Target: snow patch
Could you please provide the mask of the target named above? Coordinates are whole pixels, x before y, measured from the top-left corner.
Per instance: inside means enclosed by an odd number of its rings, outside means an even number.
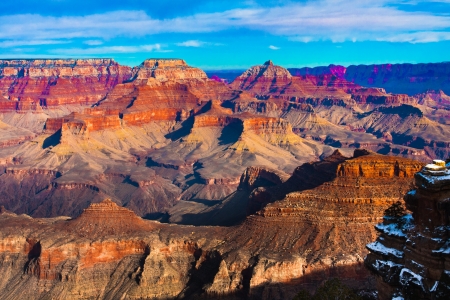
[[[374,264],[372,266],[378,271],[382,270],[380,269],[385,269],[386,266],[390,267],[388,268],[390,269],[395,267],[399,268],[403,266],[401,264],[397,264],[391,261],[387,260],[388,261],[376,260]]]
[[[407,193],[407,194],[412,196],[416,195],[417,191],[416,193],[416,190],[412,190]]]
[[[386,224],[382,223],[376,225],[375,228],[380,231],[390,236],[402,237],[406,238],[406,233],[413,225],[413,218],[411,214],[407,214],[409,215],[406,215],[401,218],[401,222],[397,223]]]
[[[366,246],[370,251],[383,255],[391,255],[396,257],[397,258],[402,258],[404,253],[401,251],[393,248],[389,248],[385,246],[377,241],[374,242],[366,245]]]
[[[439,175],[433,176],[435,175],[427,175],[420,173],[419,173],[425,181],[429,184],[434,184],[438,182],[446,181],[450,181],[450,171],[447,170],[445,175],[437,176]]]
[[[400,273],[400,282],[402,285],[406,285],[408,283],[413,283],[418,286],[421,287],[424,292],[425,292],[425,289],[423,285],[423,278],[422,276],[415,273],[409,269],[407,268],[403,268]]]
[[[433,250],[432,252],[438,254],[436,253],[443,254],[448,254],[446,255],[450,254],[450,241],[447,241],[441,248],[437,250]]]
[[[430,292],[435,292],[437,289],[439,282],[440,281],[436,281],[432,288],[431,287]]]

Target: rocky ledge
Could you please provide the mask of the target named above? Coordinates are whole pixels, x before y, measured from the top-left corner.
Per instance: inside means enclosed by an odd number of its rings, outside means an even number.
[[[405,196],[406,208],[410,210],[413,214],[407,214],[400,207],[401,203],[387,210],[383,222],[375,226],[380,235],[376,241],[367,245],[370,254],[365,258],[365,264],[377,277],[377,286],[380,300],[390,299],[394,297],[398,299],[447,299],[450,294],[450,189],[450,164],[443,161],[434,161],[415,175],[415,182],[416,188],[408,192]]]

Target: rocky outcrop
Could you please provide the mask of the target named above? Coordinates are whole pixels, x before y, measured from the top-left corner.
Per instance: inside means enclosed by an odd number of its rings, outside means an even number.
[[[450,108],[450,97],[441,90],[440,90],[435,91],[431,90],[424,93],[418,94],[414,96],[417,100],[419,104],[424,105],[428,107],[439,109],[445,109],[449,110]]]
[[[281,89],[285,86],[291,82],[292,75],[285,69],[279,66],[274,65],[272,61],[267,61],[262,65],[253,67],[244,72],[244,73],[235,79],[231,85],[235,89],[247,90],[247,91],[251,90],[255,95],[268,95],[271,91]]]
[[[135,213],[128,209],[119,206],[108,198],[99,203],[94,203],[84,210],[82,214],[71,222],[69,226],[71,230],[75,230],[78,234],[90,237],[91,238],[95,236],[120,235],[130,234],[141,231],[148,231],[155,227],[139,218]]]
[[[318,101],[328,98],[332,99],[337,98],[350,101],[351,95],[346,91],[350,88],[357,87],[353,84],[330,76],[315,77],[311,76],[295,77],[291,75],[287,69],[274,65],[270,60],[263,65],[252,67],[236,78],[230,86],[235,89],[240,89],[246,91],[256,98],[265,100],[271,97],[296,102],[304,102],[310,99],[315,99]]]
[[[445,165],[444,161],[435,161],[435,164],[428,165],[420,172],[415,175],[415,188],[407,193],[404,197],[407,207],[413,214],[406,214],[397,207],[387,210],[383,222],[375,226],[380,235],[376,241],[367,245],[370,253],[365,260],[365,264],[377,277],[377,286],[380,300],[402,297],[406,299],[447,299],[450,294],[450,247],[449,243],[450,225],[450,208],[448,199],[450,194],[450,164]]]
[[[314,184],[314,177],[327,181],[327,176],[335,176],[329,182],[311,189],[291,193],[283,200],[268,205],[236,227],[200,227],[169,225],[140,219],[128,210],[120,207],[108,200],[90,206],[79,217],[72,220],[66,218],[37,220],[3,211],[0,215],[0,266],[3,276],[0,286],[4,295],[46,295],[55,298],[117,297],[158,298],[215,299],[219,296],[225,299],[290,299],[301,289],[313,290],[326,279],[337,276],[356,288],[371,287],[370,277],[362,264],[365,243],[375,236],[372,225],[380,219],[379,213],[394,197],[387,195],[392,191],[405,188],[410,177],[401,177],[387,170],[396,169],[396,163],[382,156],[360,151],[351,160],[337,153],[322,163],[303,167],[307,176],[296,175],[287,180],[286,174],[264,168],[249,168],[243,175],[240,191],[266,186],[282,188],[288,184],[301,186],[303,177],[308,184]],[[395,160],[405,171],[415,163],[408,160]],[[364,171],[364,176],[352,174],[356,164]],[[45,283],[46,290],[39,289]],[[337,170],[346,170],[341,175]]]
[[[186,62],[180,59],[146,59],[138,68],[136,79],[143,79],[154,78],[160,81],[175,80],[204,79],[207,79],[207,75],[202,70],[188,66]]]
[[[276,185],[257,188],[253,191],[254,202],[258,193],[265,191],[274,197],[278,194],[289,191],[283,200],[268,204],[253,215],[249,216],[238,229],[230,234],[230,240],[239,245],[241,250],[256,253],[262,249],[268,249],[286,257],[292,257],[289,263],[279,264],[272,260],[273,267],[268,267],[270,259],[261,254],[260,260],[255,262],[250,286],[257,285],[268,287],[280,271],[287,277],[298,278],[298,284],[307,287],[320,278],[319,273],[330,274],[336,271],[341,279],[346,280],[355,286],[370,286],[370,274],[363,268],[363,258],[367,252],[365,245],[376,235],[376,231],[370,227],[381,220],[384,210],[400,198],[401,193],[407,191],[414,173],[421,168],[422,164],[411,160],[387,157],[357,150],[354,158],[348,159],[337,153],[321,163],[306,164],[296,170],[293,176],[285,182]],[[308,283],[300,278],[312,277]],[[322,179],[322,184],[315,182],[314,178]],[[398,168],[405,172],[395,172]],[[354,169],[363,171],[354,173]],[[300,269],[300,274],[293,274]]]
[[[245,170],[240,179],[239,185],[239,189],[243,189],[252,190],[259,187],[264,186],[268,186],[279,185],[285,182],[290,176],[286,173],[275,170],[270,169],[266,167],[260,166],[253,166],[255,167],[250,167]]]
[[[259,188],[253,191],[249,203],[249,212],[253,213],[259,210],[269,203],[286,197],[290,198],[303,197],[303,195],[324,201],[334,201],[346,203],[376,203],[378,197],[380,206],[387,205],[399,197],[398,189],[406,191],[407,187],[401,187],[411,182],[413,176],[424,164],[413,160],[396,157],[379,155],[365,150],[355,150],[355,158],[348,159],[337,151],[322,161],[313,163],[306,163],[296,169],[291,177],[282,184],[272,187]],[[296,193],[305,190],[311,190],[308,192]],[[395,193],[389,197],[389,192]]]
[[[48,133],[53,133],[61,129],[63,134],[67,130],[78,133],[88,133],[92,131],[107,130],[115,130],[121,128],[121,121],[119,117],[119,111],[117,110],[94,108],[88,108],[82,113],[78,113],[74,112],[64,117],[58,118],[48,118],[45,124],[44,130]]]
[[[99,105],[100,108],[109,109],[119,109],[120,117],[126,125],[140,125],[155,121],[182,121],[193,115],[200,110],[202,105],[211,100],[227,100],[233,98],[236,92],[232,91],[223,83],[207,79],[206,75],[202,70],[188,66],[183,60],[154,59],[146,61],[137,68],[137,72],[133,81],[116,86]]]
[[[362,105],[366,104],[379,105],[390,105],[413,104],[418,104],[416,99],[405,94],[387,94],[385,90],[380,88],[361,88],[359,89],[355,89],[351,91],[352,97],[358,104]]]
[[[68,105],[91,105],[104,97],[114,86],[131,78],[131,68],[120,65],[111,59],[69,59],[65,60],[0,60],[0,93],[8,99],[0,100],[0,111],[39,111],[43,108],[55,108]]]

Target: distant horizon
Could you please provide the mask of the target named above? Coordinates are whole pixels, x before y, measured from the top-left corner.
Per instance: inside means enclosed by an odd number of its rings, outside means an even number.
[[[393,65],[408,64],[414,65],[423,64],[439,64],[450,63],[450,60],[446,61],[428,62],[395,62],[375,63],[371,63],[349,64],[345,65],[336,63],[312,65],[284,66],[284,65],[276,63],[272,59],[268,59],[263,62],[256,64],[250,65],[246,67],[244,66],[236,68],[202,68],[202,67],[190,64],[188,60],[178,57],[150,57],[143,60],[139,63],[135,65],[126,64],[119,62],[116,58],[112,57],[44,57],[22,58],[14,58],[1,57],[0,61],[5,60],[24,60],[28,61],[39,60],[90,60],[88,59],[97,60],[95,59],[104,60],[113,60],[121,65],[131,67],[137,67],[147,60],[184,60],[189,66],[194,67],[200,68],[204,71],[241,71],[246,70],[254,66],[263,65],[265,61],[271,60],[275,65],[283,67],[287,69],[296,68],[310,68],[336,66],[348,67],[351,66],[359,66],[366,65],[364,66],[375,65],[384,65],[389,64]]]
[[[374,1],[316,0],[260,0],[238,1],[200,0],[193,2],[182,0],[161,1],[151,0],[99,0],[94,2],[85,0],[44,1],[39,3],[35,0],[18,0],[0,2],[0,58],[63,58],[112,57],[122,65],[137,66],[149,56],[182,57],[188,64],[206,70],[229,69],[243,69],[260,64],[270,57],[276,64],[287,68],[325,66],[332,64],[345,66],[393,63],[434,63],[449,60],[450,34],[450,0],[378,0]]]

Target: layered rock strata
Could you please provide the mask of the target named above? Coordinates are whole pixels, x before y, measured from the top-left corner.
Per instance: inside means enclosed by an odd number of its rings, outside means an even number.
[[[407,193],[404,198],[407,208],[413,213],[402,216],[388,215],[384,217],[384,221],[376,226],[379,236],[376,241],[366,245],[370,253],[365,260],[365,264],[377,277],[377,286],[379,294],[379,299],[390,299],[394,297],[403,297],[407,299],[447,299],[450,294],[450,246],[449,242],[450,226],[450,208],[449,204],[450,188],[450,164],[445,165],[444,161],[438,161],[429,165],[415,175],[415,188]]]
[[[140,125],[154,121],[183,121],[200,110],[202,105],[211,100],[227,100],[233,98],[235,92],[232,91],[223,83],[208,79],[206,75],[202,70],[188,66],[183,60],[157,59],[151,59],[145,61],[138,69],[133,81],[118,85],[104,100],[99,103],[99,107],[107,109],[119,109],[120,117],[127,125]]]
[[[117,110],[94,108],[88,108],[82,113],[78,113],[74,112],[64,117],[56,118],[48,118],[45,124],[44,130],[48,133],[53,133],[59,130],[65,131],[66,130],[74,130],[76,127],[78,132],[86,132],[104,130],[115,130],[121,128],[121,121],[119,117],[119,111]]]
[[[370,286],[370,278],[362,264],[365,242],[375,235],[372,225],[379,220],[381,208],[394,200],[390,192],[405,188],[416,163],[406,160],[384,160],[383,156],[358,152],[353,159],[338,158],[338,153],[323,165],[325,171],[330,164],[337,167],[323,174],[333,174],[336,178],[329,183],[309,190],[289,194],[284,200],[272,203],[237,227],[199,227],[171,225],[142,220],[108,200],[87,209],[78,218],[34,219],[27,216],[18,216],[2,209],[0,216],[0,266],[3,276],[0,282],[1,298],[16,297],[50,297],[54,299],[114,298],[193,299],[291,299],[302,288],[313,290],[323,281],[336,276],[358,288]],[[289,181],[284,174],[254,168],[243,175],[242,189],[268,185],[281,186]],[[350,185],[352,192],[347,194]],[[380,189],[374,189],[375,183]]]
[[[267,99],[271,97],[301,103],[311,103],[315,105],[325,104],[329,104],[345,106],[370,104],[378,105],[383,104],[387,105],[392,104],[412,103],[415,100],[407,95],[396,95],[388,94],[383,88],[364,88],[359,85],[333,74],[307,75],[292,76],[289,71],[268,61],[264,65],[252,67],[236,78],[230,86],[235,89],[240,89],[248,92],[259,99]]]
[[[440,63],[400,64],[362,65],[354,65],[346,67],[335,65],[324,67],[293,69],[288,69],[292,74],[301,76],[304,75],[313,75],[318,76],[327,74],[331,74],[335,76],[363,86],[384,88],[391,93],[402,93],[410,95],[424,93],[429,90],[437,90],[441,89],[448,94],[450,91],[450,83],[449,79],[450,69],[450,63],[446,62]]]
[[[111,59],[70,59],[66,60],[0,60],[0,92],[6,99],[0,101],[0,111],[39,111],[43,108],[55,108],[68,105],[91,105],[104,97],[114,86],[130,79],[132,75],[131,68],[120,65]]]

